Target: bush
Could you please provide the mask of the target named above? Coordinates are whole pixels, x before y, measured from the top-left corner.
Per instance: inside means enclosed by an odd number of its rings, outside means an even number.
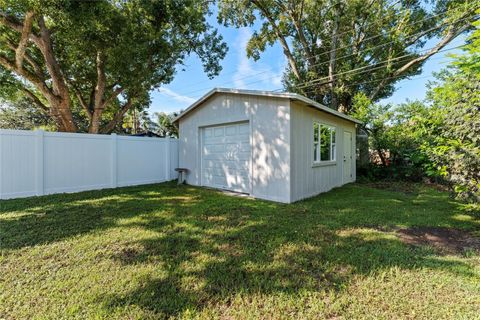
[[[365,179],[369,181],[389,180],[396,181],[405,181],[418,182],[422,181],[425,176],[424,170],[422,168],[411,165],[393,165],[389,166],[379,165],[371,163],[367,166],[358,169],[357,174],[360,179]]]

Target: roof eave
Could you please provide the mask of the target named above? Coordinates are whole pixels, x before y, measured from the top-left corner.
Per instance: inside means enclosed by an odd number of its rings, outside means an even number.
[[[177,122],[191,111],[201,104],[214,94],[217,93],[229,93],[251,95],[263,96],[270,97],[282,98],[300,101],[315,108],[352,122],[359,124],[363,123],[356,119],[329,108],[313,100],[298,94],[286,92],[287,93],[276,93],[269,91],[246,90],[240,89],[218,88],[213,88],[199,99],[191,105],[175,118],[173,119],[173,123]]]

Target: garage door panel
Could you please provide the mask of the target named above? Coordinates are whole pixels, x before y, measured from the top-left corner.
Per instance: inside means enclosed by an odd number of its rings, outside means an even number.
[[[247,122],[242,124],[235,124],[205,128],[203,132],[202,171],[202,181],[204,185],[219,188],[243,192],[248,192],[250,183],[249,173],[251,153],[249,132],[250,128]]]
[[[233,175],[237,174],[243,176],[248,177],[248,171],[244,170],[243,168],[235,167],[228,167],[224,166],[220,167],[215,166],[213,167],[204,168],[204,172],[207,174],[212,175],[224,175],[222,176],[229,175]]]
[[[205,149],[206,154],[223,153],[225,149],[223,144],[210,144],[212,145],[208,145],[204,146],[204,151]]]
[[[236,136],[237,134],[237,126],[233,125],[231,126],[227,126],[225,129],[225,136]]]
[[[225,152],[220,152],[210,153],[205,151],[204,154],[203,159],[206,160],[221,160],[225,158]]]
[[[225,142],[225,138],[223,137],[212,137],[205,138],[204,145],[208,145],[223,144]]]
[[[244,171],[248,172],[247,168],[249,164],[249,160],[239,161],[241,162],[233,161],[224,161],[208,160],[204,160],[203,167],[204,169],[215,168],[225,170],[230,170]]]
[[[204,131],[204,136],[205,138],[209,138],[213,136],[213,129],[209,128],[205,128]]]
[[[249,143],[249,137],[248,135],[242,136],[244,135],[238,135],[234,136],[226,136],[222,141],[222,142],[231,143]]]
[[[224,127],[215,127],[217,128],[213,128],[214,133],[213,131],[215,137],[220,137],[224,136]]]
[[[240,134],[244,134],[249,135],[250,129],[249,124],[247,123],[239,125],[238,126],[238,133]]]
[[[246,153],[250,154],[250,146],[249,142],[245,142],[247,143],[241,143],[240,145],[239,152],[244,153]]]

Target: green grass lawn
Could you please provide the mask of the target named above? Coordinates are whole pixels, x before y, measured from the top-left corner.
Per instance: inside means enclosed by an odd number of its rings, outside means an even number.
[[[451,252],[434,246],[409,244],[400,239],[398,230],[422,227],[452,228],[480,237],[480,218],[478,214],[465,211],[446,194],[425,186],[413,185],[408,192],[389,191],[358,184],[348,185],[305,201],[289,205],[229,196],[215,191],[168,183],[154,185],[24,199],[0,201],[0,319],[47,318],[51,319],[72,318],[193,318],[334,319],[371,318],[480,319],[480,255],[474,250]]]

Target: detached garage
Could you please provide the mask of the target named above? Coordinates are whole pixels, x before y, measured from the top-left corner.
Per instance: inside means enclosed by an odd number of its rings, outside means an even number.
[[[307,198],[341,185],[355,181],[355,163],[354,158],[356,125],[359,121],[322,105],[298,94],[226,89],[215,88],[196,102],[175,119],[179,129],[179,166],[189,170],[187,177],[188,184],[215,188],[245,193],[257,198],[287,203]]]

